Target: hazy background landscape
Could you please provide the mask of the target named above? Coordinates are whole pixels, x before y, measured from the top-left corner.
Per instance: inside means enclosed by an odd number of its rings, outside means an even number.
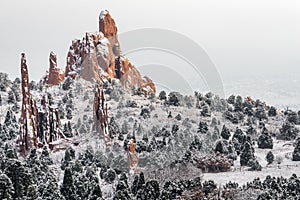
[[[127,1],[112,0],[108,1],[61,1],[57,0],[47,1],[30,0],[26,1],[13,0],[0,2],[0,21],[1,25],[0,40],[0,67],[1,71],[8,73],[11,78],[19,76],[20,52],[26,52],[29,67],[30,79],[38,80],[44,74],[48,67],[48,57],[51,50],[55,51],[58,56],[58,63],[61,68],[65,68],[67,51],[72,40],[83,36],[84,31],[93,32],[98,30],[98,16],[101,10],[108,9],[116,21],[120,33],[142,28],[161,28],[175,31],[188,37],[193,40],[201,46],[215,65],[223,81],[226,96],[232,94],[249,95],[266,101],[270,104],[284,107],[289,106],[295,109],[299,109],[300,91],[299,81],[300,67],[300,42],[299,38],[300,32],[300,2],[291,0],[283,1],[264,0],[240,1],[235,0],[223,1],[212,0],[208,1],[178,1],[174,0],[154,1],[141,1],[137,0]],[[127,55],[138,66],[148,66],[144,58],[137,54]],[[207,90],[186,74],[183,78],[191,85],[193,89]],[[170,59],[169,67],[183,71],[189,67]],[[173,81],[175,85],[168,88],[182,90],[180,85],[176,86],[177,81]],[[142,73],[150,72],[146,67],[139,67]],[[165,76],[171,82],[172,78]],[[156,63],[161,64],[158,58]]]

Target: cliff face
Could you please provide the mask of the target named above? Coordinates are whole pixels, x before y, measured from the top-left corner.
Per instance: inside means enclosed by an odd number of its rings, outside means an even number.
[[[51,52],[49,58],[49,73],[47,81],[47,84],[52,85],[58,85],[58,84],[63,82],[64,80],[64,74],[57,66],[57,57],[55,53],[53,52]]]
[[[146,95],[150,93],[156,93],[155,85],[152,80],[146,77],[142,78],[139,72],[129,60],[121,55],[120,45],[118,39],[117,28],[114,20],[111,16],[108,11],[102,11],[99,17],[99,32],[93,33],[86,33],[85,37],[81,40],[73,40],[67,56],[67,63],[65,72],[65,76],[69,76],[73,78],[80,77],[89,81],[102,81],[105,79],[118,78],[126,89],[131,89],[134,85],[134,87],[142,89]]]

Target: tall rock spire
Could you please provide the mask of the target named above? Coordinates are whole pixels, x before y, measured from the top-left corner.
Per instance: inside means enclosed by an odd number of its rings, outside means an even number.
[[[117,34],[118,30],[116,24],[114,20],[111,16],[109,12],[106,10],[101,12],[99,16],[99,31],[103,33],[106,38],[108,38],[109,41],[113,50],[113,52],[115,56],[119,56],[121,54],[119,41],[118,40],[118,36]]]
[[[30,88],[28,74],[28,68],[26,62],[26,58],[24,53],[22,53],[21,56],[21,67],[22,99],[21,121],[19,143],[21,152],[24,153],[24,154],[34,146],[37,146],[37,127],[36,129],[37,121],[37,117],[35,116],[37,112],[36,103],[31,97],[30,92]]]
[[[47,81],[47,84],[52,85],[57,85],[62,82],[64,81],[64,74],[57,66],[57,58],[56,54],[52,51],[50,54],[49,59],[49,73]]]

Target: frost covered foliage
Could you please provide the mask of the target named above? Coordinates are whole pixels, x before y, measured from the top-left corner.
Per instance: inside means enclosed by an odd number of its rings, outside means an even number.
[[[40,97],[46,95],[52,108],[58,111],[60,134],[63,134],[61,139],[46,147],[37,146],[37,149],[31,149],[24,158],[17,152],[15,144],[19,134],[19,122],[21,103],[19,94],[20,80],[11,81],[4,75],[0,73],[0,107],[1,111],[0,126],[0,199],[9,199],[109,199],[187,199],[246,199],[242,195],[250,195],[253,191],[260,190],[256,197],[265,195],[262,190],[254,186],[245,190],[236,183],[232,182],[222,185],[216,180],[203,179],[206,172],[221,172],[229,176],[238,168],[249,173],[248,182],[252,175],[261,172],[250,172],[254,170],[258,171],[267,168],[271,173],[272,167],[293,163],[298,164],[300,152],[299,141],[295,139],[299,136],[299,113],[288,110],[283,111],[258,100],[231,95],[227,100],[210,93],[203,94],[198,92],[191,96],[185,96],[177,92],[160,92],[158,96],[144,97],[139,90],[135,90],[135,95],[127,94],[119,83],[112,80],[102,83],[107,105],[108,119],[105,139],[94,127],[94,85],[80,80],[66,80],[63,84],[51,87],[33,82],[30,85],[32,98],[37,100],[37,107],[40,108]],[[128,145],[130,140],[134,141],[138,159],[138,168],[135,174],[128,173]],[[48,115],[49,109],[36,117],[45,123],[37,129],[47,130],[48,122],[42,115]],[[298,178],[292,180],[297,182]]]
[[[24,161],[19,160],[17,156],[16,151],[11,148],[7,146],[2,153],[3,154],[2,161],[0,179],[1,189],[4,191],[0,193],[4,198],[0,198],[3,199],[64,199],[57,190],[59,190],[56,173],[52,169],[53,162],[49,155],[49,150],[46,148],[43,149],[41,154],[39,156],[34,148],[30,153]]]
[[[277,137],[278,139],[287,140],[292,140],[296,138],[298,136],[299,130],[294,124],[287,121],[288,122],[285,122],[279,130],[279,133]]]
[[[266,180],[260,180],[260,178],[256,178],[251,182],[249,182],[242,187],[244,192],[245,191],[255,189],[257,194],[259,194],[258,199],[298,199],[300,195],[300,181],[299,177],[295,174],[293,174],[290,178],[276,177],[272,177],[268,175],[265,179]]]

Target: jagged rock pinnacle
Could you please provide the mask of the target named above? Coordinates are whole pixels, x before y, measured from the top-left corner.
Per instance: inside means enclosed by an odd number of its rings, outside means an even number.
[[[47,84],[52,85],[57,85],[62,82],[64,81],[64,74],[57,66],[57,57],[56,55],[52,50],[49,57],[49,74],[47,80]]]

